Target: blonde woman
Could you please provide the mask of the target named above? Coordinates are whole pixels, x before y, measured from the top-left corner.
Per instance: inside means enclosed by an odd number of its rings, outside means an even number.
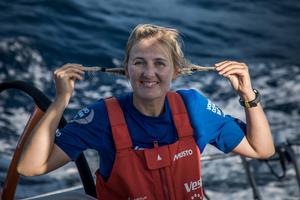
[[[99,199],[180,199],[203,198],[200,162],[200,158],[205,146],[209,143],[226,153],[231,151],[244,156],[255,158],[266,158],[274,154],[274,147],[268,122],[260,104],[260,96],[258,91],[252,88],[249,72],[246,64],[233,61],[225,61],[215,64],[215,68],[221,76],[226,77],[240,97],[240,104],[245,107],[246,125],[231,116],[224,114],[220,108],[213,104],[196,90],[187,89],[174,92],[170,91],[171,82],[176,78],[181,69],[191,66],[185,59],[180,46],[180,38],[177,30],[149,24],[143,24],[136,27],[130,35],[125,53],[124,66],[126,75],[132,85],[132,92],[120,96],[107,99],[103,99],[80,110],[70,123],[61,130],[57,130],[59,120],[68,104],[73,92],[75,81],[81,81],[86,68],[79,64],[67,64],[53,72],[56,84],[56,98],[34,130],[32,138],[18,166],[18,170],[21,174],[29,176],[44,174],[76,159],[81,152],[88,148],[98,150],[100,157],[100,168],[97,172],[97,194]]]

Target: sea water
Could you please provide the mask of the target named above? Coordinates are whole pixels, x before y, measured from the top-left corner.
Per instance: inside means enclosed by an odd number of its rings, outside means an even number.
[[[219,1],[173,0],[123,1],[119,0],[101,1],[96,0],[82,1],[71,0],[65,1],[54,1],[20,0],[11,2],[0,1],[0,82],[15,80],[22,80],[33,84],[45,93],[52,100],[56,89],[52,77],[52,71],[65,63],[79,63],[86,66],[99,65],[109,67],[120,67],[123,59],[126,42],[132,28],[140,23],[151,23],[176,28],[181,32],[184,42],[183,50],[187,58],[195,64],[210,66],[223,60],[235,60],[247,63],[251,74],[253,87],[257,88],[262,96],[262,103],[271,126],[275,142],[279,144],[287,140],[300,141],[299,127],[300,117],[300,40],[298,36],[300,32],[300,3],[295,0],[279,1]],[[10,90],[0,93],[0,183],[2,184],[17,141],[34,106],[32,99],[18,91]],[[203,162],[203,179],[207,194],[213,199],[253,199],[251,188],[248,182],[239,157],[231,157],[224,159]],[[195,88],[199,90],[226,113],[245,120],[243,108],[239,106],[237,94],[233,91],[228,81],[215,73],[207,72],[200,72],[190,76],[179,77],[172,85],[172,89],[187,88]],[[130,91],[130,86],[125,78],[102,74],[98,74],[77,83],[74,95],[65,113],[65,118],[70,119],[80,108],[101,98]],[[20,198],[81,184],[74,164],[70,163],[62,168],[43,176],[30,178],[21,178],[16,197]],[[281,181],[272,176],[264,163],[253,160],[252,164],[259,189],[264,199],[297,199],[300,194],[292,167],[288,167],[286,178]],[[98,158],[94,151],[85,152],[93,171],[98,168]],[[203,154],[208,154],[218,152],[215,148],[208,146]]]

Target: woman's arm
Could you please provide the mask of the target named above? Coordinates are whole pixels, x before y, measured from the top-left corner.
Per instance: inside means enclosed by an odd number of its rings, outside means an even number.
[[[55,133],[59,123],[64,111],[68,104],[73,92],[74,88],[74,84],[75,80],[82,80],[82,75],[84,72],[82,66],[77,64],[66,64],[54,72],[54,75],[56,87],[56,97],[54,101],[47,110],[39,122],[34,129],[18,164],[17,170],[20,174],[28,176],[39,175],[49,172],[65,164],[71,160],[58,146],[54,144]]]
[[[260,103],[255,107],[245,108],[246,121],[247,125],[247,131],[246,136],[240,143],[233,151],[241,155],[254,158],[267,158],[274,154],[275,150],[269,124]],[[242,100],[249,101],[255,99],[255,94],[252,87],[249,73],[248,68],[246,64],[232,61],[225,61],[220,63],[216,64],[216,69],[219,73],[221,75],[227,78],[230,82],[233,88],[237,91],[240,96]]]
[[[247,127],[247,131],[246,136],[237,147],[233,150],[234,152],[244,156],[263,159],[270,157],[274,154],[275,150],[271,133],[269,125],[265,115],[262,108],[260,104],[258,104],[257,107],[249,108],[245,108],[246,119]]]

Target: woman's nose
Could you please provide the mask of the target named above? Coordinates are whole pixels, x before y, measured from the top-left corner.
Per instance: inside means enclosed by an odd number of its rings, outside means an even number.
[[[145,66],[143,74],[145,77],[151,77],[155,76],[156,73],[155,68],[152,64],[147,64],[149,65]]]

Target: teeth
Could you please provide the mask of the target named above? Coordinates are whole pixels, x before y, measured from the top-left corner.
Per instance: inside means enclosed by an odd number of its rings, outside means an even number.
[[[149,87],[151,87],[157,83],[155,82],[142,82],[144,86]]]

